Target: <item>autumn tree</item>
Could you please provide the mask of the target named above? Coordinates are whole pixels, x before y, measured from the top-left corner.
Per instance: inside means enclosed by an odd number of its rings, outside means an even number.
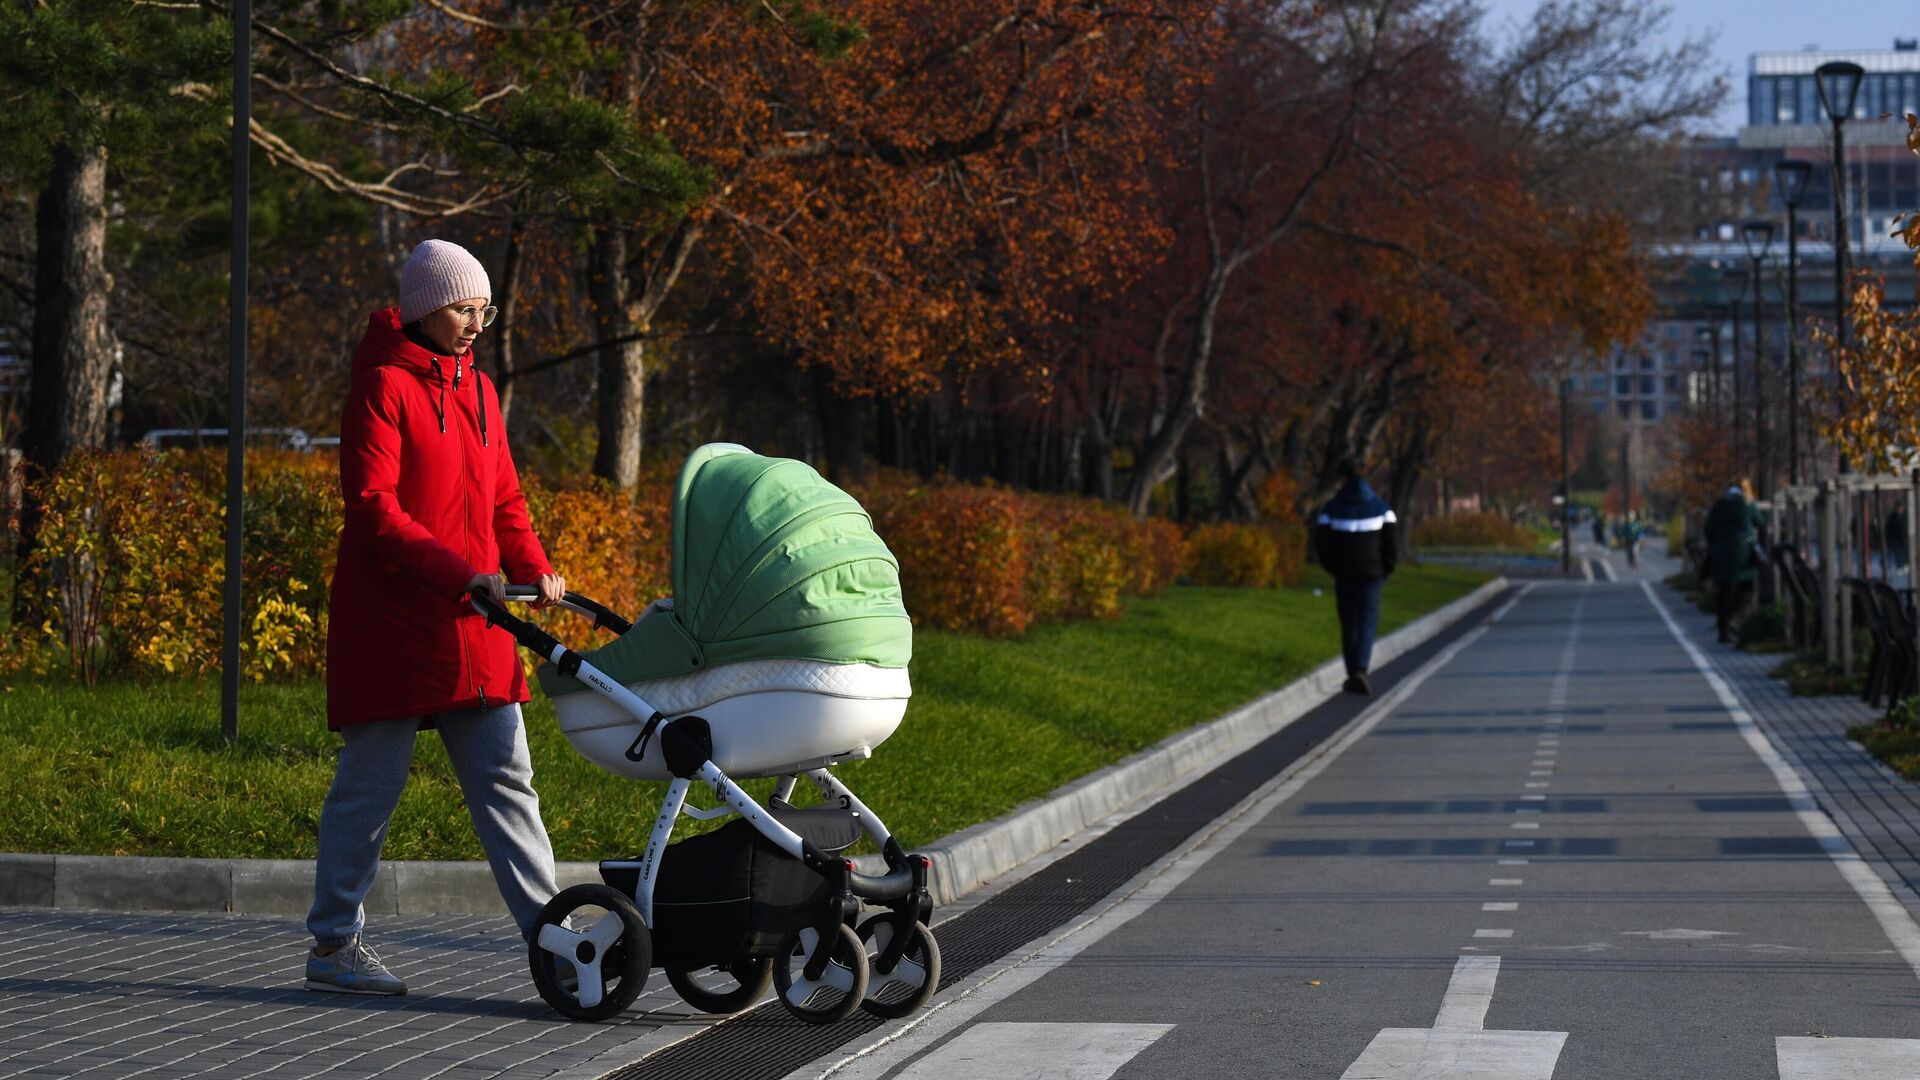
[[[10,149],[0,180],[36,187],[32,283],[12,282],[32,299],[30,406],[24,451],[30,468],[50,472],[75,448],[103,445],[107,438],[108,387],[117,348],[107,241],[112,192],[136,185],[178,148],[220,139],[209,85],[225,67],[231,51],[226,27],[152,6],[85,1],[59,5],[8,5],[0,9],[0,84],[8,95],[0,132]]]

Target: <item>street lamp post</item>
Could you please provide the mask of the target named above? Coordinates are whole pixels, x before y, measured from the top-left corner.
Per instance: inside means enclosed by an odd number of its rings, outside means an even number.
[[[1753,376],[1750,388],[1754,406],[1754,448],[1760,489],[1757,493],[1762,499],[1770,494],[1771,458],[1766,417],[1764,325],[1763,314],[1764,280],[1762,265],[1770,246],[1775,227],[1770,221],[1755,220],[1743,224],[1741,234],[1752,263],[1754,352],[1753,357]]]
[[[1853,114],[1857,93],[1866,72],[1859,64],[1843,61],[1824,63],[1815,70],[1815,83],[1821,105],[1830,118],[1833,131],[1833,176],[1834,224],[1836,341],[1842,349],[1847,345],[1848,329],[1846,316],[1850,234],[1846,219],[1846,173],[1844,155],[1844,123]]]
[[[1568,407],[1572,377],[1562,376],[1559,388],[1562,490],[1563,494],[1560,509],[1562,540],[1563,577],[1571,577],[1571,517],[1570,444]]]
[[[1713,314],[1711,327],[1700,327],[1696,333],[1696,340],[1706,349],[1710,350],[1709,367],[1707,371],[1705,395],[1710,416],[1716,416],[1719,405],[1720,355],[1720,321],[1716,309]]]
[[[1707,398],[1711,373],[1709,368],[1710,354],[1707,348],[1694,348],[1691,354],[1693,375],[1689,377],[1696,381],[1689,387],[1688,404],[1696,413]]]
[[[221,720],[222,738],[230,746],[237,742],[242,590],[243,531],[249,221],[251,84],[251,0],[236,0],[233,6],[233,109],[230,213],[229,380],[224,564]]]
[[[1804,196],[1813,166],[1805,161],[1782,160],[1774,164],[1776,184],[1787,211],[1787,284],[1786,335],[1789,375],[1789,484],[1797,485],[1800,481],[1799,469],[1801,450],[1798,419],[1800,392],[1797,341],[1797,208]]]
[[[1740,341],[1741,337],[1740,302],[1744,300],[1749,277],[1747,270],[1734,269],[1723,272],[1723,281],[1731,293],[1727,308],[1732,325],[1731,347],[1732,389],[1732,408],[1731,415],[1736,464],[1744,465],[1744,451],[1741,435],[1742,398],[1740,372]]]

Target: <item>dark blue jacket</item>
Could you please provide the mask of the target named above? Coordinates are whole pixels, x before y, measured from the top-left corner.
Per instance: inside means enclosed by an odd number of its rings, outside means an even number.
[[[1387,577],[1395,569],[1398,553],[1396,516],[1384,500],[1374,492],[1364,479],[1356,478],[1346,482],[1322,508],[1315,520],[1313,532],[1316,555],[1321,564],[1337,579],[1370,580]]]

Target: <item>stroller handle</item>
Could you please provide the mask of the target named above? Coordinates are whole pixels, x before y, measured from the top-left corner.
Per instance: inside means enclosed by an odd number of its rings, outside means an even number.
[[[618,635],[623,635],[632,628],[632,623],[602,604],[575,592],[567,591],[558,605],[593,619],[593,629],[608,628]],[[525,602],[537,599],[541,594],[535,585],[505,585],[504,593],[507,602]],[[474,590],[475,608],[491,618],[494,613],[489,607],[505,612],[485,597],[483,590]]]
[[[483,586],[469,591],[473,609],[486,617],[488,626],[498,626],[508,631],[520,645],[557,664],[570,676],[579,668],[580,657],[539,626],[512,614],[505,606],[494,601]],[[594,618],[596,627],[605,626],[623,635],[632,625],[596,602],[568,591],[559,605]],[[509,585],[504,588],[508,601],[529,601],[539,596],[537,587]]]

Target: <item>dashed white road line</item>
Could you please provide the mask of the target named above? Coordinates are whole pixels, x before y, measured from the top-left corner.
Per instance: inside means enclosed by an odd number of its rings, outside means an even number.
[[[875,1080],[925,1053],[988,1008],[1028,986],[1157,904],[1208,862],[1300,790],[1357,741],[1366,736],[1431,677],[1487,632],[1533,590],[1529,583],[1478,626],[1467,631],[1368,708],[1340,734],[1260,787],[1221,817],[1214,829],[1192,838],[1139,873],[1113,893],[1102,906],[1048,940],[1029,943],[1030,951],[1006,957],[945,992],[942,1000],[840,1058],[818,1059],[789,1073],[784,1080]]]

